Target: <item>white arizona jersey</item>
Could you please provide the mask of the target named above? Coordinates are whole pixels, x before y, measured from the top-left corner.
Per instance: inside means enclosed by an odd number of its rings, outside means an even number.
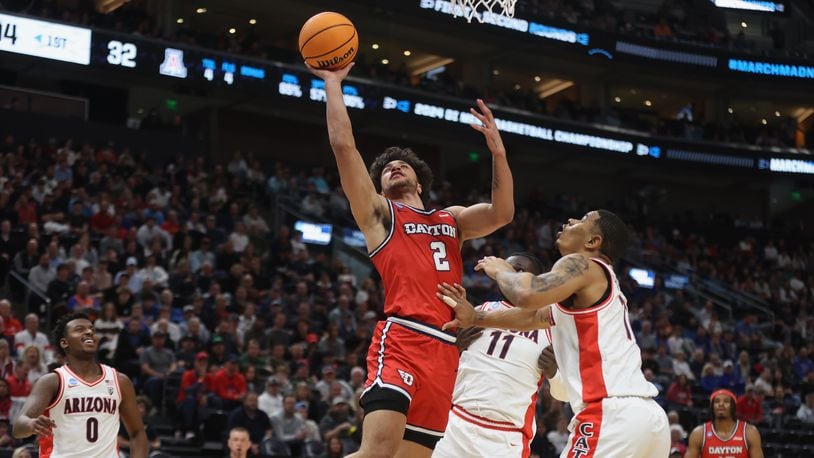
[[[52,430],[52,435],[40,439],[40,458],[117,458],[119,454],[117,443],[117,437],[120,425],[119,409],[121,402],[121,393],[116,370],[105,365],[100,365],[103,373],[100,378],[94,381],[84,381],[65,365],[54,370],[59,377],[59,391],[56,399],[45,411],[44,415],[54,420],[56,426]]]
[[[645,379],[641,369],[641,353],[629,323],[626,298],[620,290],[618,281],[612,268],[600,259],[591,258],[605,270],[610,286],[609,296],[600,303],[586,309],[570,309],[560,304],[551,305],[551,332],[555,355],[567,389],[569,401],[574,411],[579,412],[589,403],[597,402],[609,397],[633,396],[649,398],[657,396],[658,389]]]
[[[481,426],[503,426],[519,429],[533,437],[534,422],[534,407],[543,375],[538,361],[543,349],[551,344],[545,330],[523,331],[511,331],[487,328],[479,338],[461,355],[453,395],[453,413],[475,422],[494,423]],[[514,307],[505,302],[486,302],[477,308],[488,312]]]

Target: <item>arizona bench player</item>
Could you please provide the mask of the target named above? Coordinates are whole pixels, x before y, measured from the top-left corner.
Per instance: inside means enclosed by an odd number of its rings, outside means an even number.
[[[40,458],[119,458],[117,439],[121,416],[130,437],[130,456],[134,458],[147,458],[148,444],[142,420],[136,404],[134,388],[129,378],[110,367],[97,362],[98,339],[92,323],[87,316],[81,313],[65,315],[59,319],[54,330],[55,348],[66,356],[67,363],[37,380],[14,425],[13,434],[15,438],[24,438],[36,433],[40,438]]]
[[[444,436],[436,446],[432,458],[484,457],[528,457],[530,452],[529,445],[536,431],[535,406],[543,375],[541,353],[550,346],[550,333],[546,330],[508,331],[488,329],[469,328],[458,333],[459,347],[468,339],[474,338],[461,356],[453,394],[453,402]],[[543,271],[539,260],[528,254],[521,253],[510,256],[507,261],[517,271],[538,275]],[[567,396],[558,371],[554,374],[548,372],[552,396],[566,402]],[[507,301],[490,301],[477,308],[486,313],[514,308]],[[455,292],[444,291],[450,295],[466,296],[462,287]],[[468,337],[473,330],[479,333]],[[555,362],[552,369],[556,371]]]

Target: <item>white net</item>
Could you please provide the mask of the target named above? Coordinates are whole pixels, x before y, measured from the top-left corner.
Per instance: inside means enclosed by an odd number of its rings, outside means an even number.
[[[488,16],[504,16],[513,18],[515,13],[515,7],[517,0],[450,0],[454,17],[463,16],[470,23],[473,18],[482,23],[486,21]]]

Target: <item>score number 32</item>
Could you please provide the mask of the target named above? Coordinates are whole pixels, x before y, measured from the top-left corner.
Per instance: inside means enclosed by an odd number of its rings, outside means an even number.
[[[132,68],[136,67],[137,48],[135,44],[116,40],[112,40],[108,42],[108,51],[107,60],[108,64]]]

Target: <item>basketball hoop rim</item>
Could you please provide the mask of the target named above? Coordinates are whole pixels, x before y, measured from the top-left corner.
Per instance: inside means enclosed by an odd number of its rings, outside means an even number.
[[[457,18],[461,16],[471,23],[473,18],[483,24],[490,15],[505,16],[503,17],[513,18],[515,13],[515,8],[517,0],[450,0],[452,11],[452,15]]]

